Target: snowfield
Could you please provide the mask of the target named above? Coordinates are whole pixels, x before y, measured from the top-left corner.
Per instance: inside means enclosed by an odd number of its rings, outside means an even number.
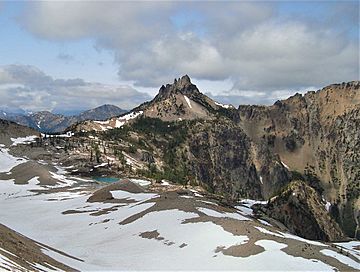
[[[113,189],[109,192],[113,197],[112,202],[87,202],[88,198],[92,195],[93,191],[86,187],[86,178],[79,186],[75,178],[69,177],[66,169],[58,166],[58,172],[52,174],[53,178],[63,182],[53,186],[42,186],[37,177],[30,179],[28,184],[16,185],[13,180],[0,180],[0,223],[36,241],[61,251],[80,260],[75,259],[47,249],[42,249],[43,253],[62,263],[82,271],[129,270],[271,270],[333,271],[334,267],[321,260],[293,256],[283,251],[288,245],[286,241],[300,242],[323,248],[320,255],[328,256],[357,270],[357,262],[328,248],[325,244],[304,239],[287,233],[270,231],[268,223],[255,227],[251,224],[262,224],[250,217],[250,208],[240,206],[233,212],[221,212],[221,207],[212,202],[195,190],[190,191],[196,196],[181,195],[173,202],[184,203],[184,207],[196,206],[192,211],[162,205],[158,201],[166,199],[161,193],[151,192],[133,193],[123,190]],[[9,155],[7,149],[1,147],[0,160],[0,171],[4,172],[11,171],[12,167],[26,161]],[[244,246],[251,247],[251,243],[261,249],[244,257],[237,257],[231,254],[232,250]],[[220,222],[235,224],[240,227],[246,225],[252,232],[241,234],[236,234],[227,230]],[[5,256],[6,251],[0,248],[0,268],[22,269]],[[360,241],[342,246],[353,251]],[[149,186],[147,181],[134,179],[137,184]],[[39,264],[33,264],[40,270],[49,270]],[[255,201],[245,200],[244,205],[249,206]],[[260,238],[255,239],[250,233],[258,233]],[[173,187],[165,182],[162,188]]]
[[[0,173],[3,172],[8,172],[14,167],[18,165],[26,162],[27,160],[23,158],[19,158],[15,157],[10,154],[9,153],[9,149],[2,147],[0,147]]]
[[[63,251],[85,261],[81,262],[50,252],[44,251],[44,253],[57,260],[77,269],[84,270],[142,270],[146,269],[155,270],[161,269],[170,270],[218,270],[229,269],[240,270],[246,268],[246,270],[282,270],[286,268],[290,270],[333,270],[326,264],[288,255],[279,249],[287,246],[270,240],[256,242],[264,248],[265,252],[246,258],[235,258],[216,251],[218,247],[228,248],[231,246],[245,244],[250,239],[246,236],[238,236],[227,232],[221,227],[210,222],[190,223],[183,224],[184,220],[199,217],[194,213],[189,213],[177,210],[170,210],[151,212],[128,224],[118,224],[125,219],[140,213],[151,207],[155,203],[142,203],[156,196],[149,194],[142,194],[138,195],[114,190],[112,194],[117,198],[133,199],[140,203],[118,205],[116,210],[93,217],[90,212],[99,211],[111,208],[116,205],[101,203],[86,203],[87,196],[76,193],[68,192],[68,198],[55,194],[24,197],[20,202],[18,197],[12,197],[8,195],[1,194],[1,220],[3,224],[35,240]],[[162,239],[149,239],[141,237],[140,233],[157,231]],[[9,192],[13,186],[12,181],[3,181],[2,192],[8,187]],[[17,190],[23,191],[22,195],[26,195],[27,187],[18,185]],[[61,213],[68,210],[77,210],[82,213],[66,214]],[[274,258],[279,258],[283,262],[272,262]],[[48,199],[57,199],[58,201],[48,201]]]
[[[31,142],[35,142],[35,139],[39,137],[34,135],[33,135],[31,136],[21,137],[15,138],[11,138],[12,143],[13,142],[12,146],[15,146],[19,144],[26,144]]]

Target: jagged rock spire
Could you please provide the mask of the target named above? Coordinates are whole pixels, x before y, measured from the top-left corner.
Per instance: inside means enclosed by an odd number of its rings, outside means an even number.
[[[191,85],[192,85],[190,78],[188,75],[185,75],[178,79],[175,79],[174,82],[173,87],[176,89],[180,90],[185,88]]]
[[[157,96],[155,97],[154,101],[157,101],[161,99],[168,98],[171,94],[178,93],[182,93],[182,94],[190,96],[194,94],[198,94],[200,93],[196,86],[195,85],[191,83],[191,78],[187,75],[185,75],[180,78],[175,78],[173,84],[170,84],[162,85]]]

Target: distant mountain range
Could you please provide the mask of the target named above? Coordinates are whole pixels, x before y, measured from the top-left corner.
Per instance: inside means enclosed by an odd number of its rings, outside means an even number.
[[[57,114],[47,111],[43,111],[32,113],[28,113],[22,109],[14,108],[9,108],[9,107],[0,109],[0,118],[3,119],[15,122],[22,125],[30,127],[42,132],[54,133],[64,131],[68,127],[78,122],[88,120],[105,120],[110,118],[116,116],[126,113],[127,111],[113,105],[106,104],[93,109],[88,110],[81,113],[77,115],[67,116],[61,114]]]

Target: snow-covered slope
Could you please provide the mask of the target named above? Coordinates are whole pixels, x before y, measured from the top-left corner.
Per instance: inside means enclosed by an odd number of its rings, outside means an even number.
[[[178,186],[167,182],[159,184],[150,184],[146,182],[136,182],[149,186],[146,189],[125,181],[105,186],[96,185],[93,181],[70,176],[65,168],[57,166],[58,171],[51,175],[60,182],[53,185],[43,185],[38,177],[31,178],[23,185],[16,184],[16,179],[0,180],[0,223],[38,242],[61,251],[70,256],[59,254],[52,250],[42,249],[43,253],[57,261],[78,270],[266,270],[280,270],[333,271],[333,269],[348,270],[358,269],[360,242],[332,245],[303,239],[279,230],[267,223],[256,220],[246,209],[233,209],[224,207],[197,190],[185,190]],[[16,160],[10,151],[1,146],[1,152],[6,153],[0,162],[1,175],[6,175],[11,171],[16,171],[15,165],[23,163],[24,158]],[[0,267],[7,267],[13,260],[9,257],[20,253],[8,251],[12,254],[0,255]],[[50,270],[49,266],[44,269],[40,264],[38,269]],[[100,186],[102,191],[96,190]]]

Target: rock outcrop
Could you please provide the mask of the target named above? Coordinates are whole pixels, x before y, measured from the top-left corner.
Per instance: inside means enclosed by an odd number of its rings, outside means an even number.
[[[258,205],[253,208],[258,212],[262,212],[284,224],[292,233],[308,239],[327,241],[338,241],[344,239],[344,234],[334,219],[333,219],[325,208],[325,203],[321,200],[321,196],[311,187],[301,181],[293,181],[278,195],[269,200],[268,204],[264,206]]]
[[[258,145],[264,146],[272,153],[278,154],[282,162],[293,171],[301,173],[310,173],[318,179],[323,190],[323,197],[333,206],[330,210],[347,235],[359,238],[359,226],[360,194],[360,155],[358,151],[360,146],[360,82],[356,81],[348,83],[334,84],[315,92],[309,92],[305,95],[297,94],[283,101],[278,101],[272,106],[239,106],[239,124],[250,138]]]
[[[134,111],[144,111],[144,116],[154,118],[159,118],[164,121],[175,121],[200,119],[209,120],[214,119],[214,115],[221,106],[217,105],[215,101],[200,92],[196,86],[197,85],[192,84],[190,78],[186,75],[178,79],[175,79],[173,84],[162,85],[157,96],[152,101],[145,103],[134,109]]]

